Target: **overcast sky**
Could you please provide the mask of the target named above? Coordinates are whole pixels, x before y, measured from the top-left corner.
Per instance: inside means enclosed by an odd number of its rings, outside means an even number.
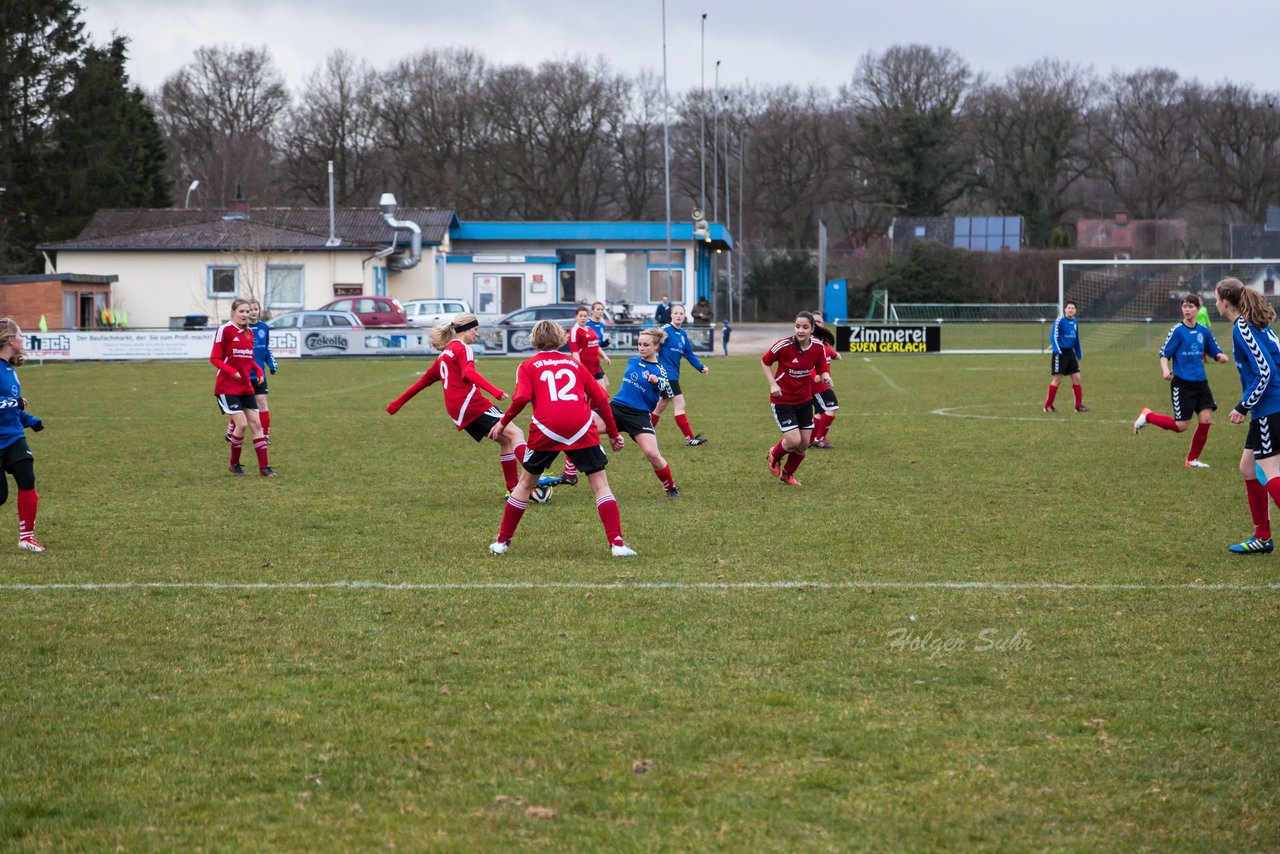
[[[1013,68],[1047,56],[1091,67],[1101,73],[1162,66],[1209,84],[1229,80],[1280,93],[1280,62],[1276,46],[1280,23],[1280,0],[1083,0],[1052,4],[1029,0],[720,0],[685,3],[668,0],[666,14],[668,80],[672,96],[699,87],[702,67],[708,89],[713,86],[716,60],[721,60],[720,84],[816,84],[833,92],[849,80],[858,57],[899,44],[916,43],[953,48],[975,71],[998,77]],[[482,0],[478,2],[373,4],[334,0],[80,0],[87,29],[95,42],[105,42],[114,30],[130,38],[130,80],[150,90],[191,60],[200,45],[266,45],[293,89],[335,49],[344,48],[380,69],[424,48],[473,47],[491,62],[533,65],[548,59],[603,56],[615,70],[631,76],[645,69],[662,73],[662,0]],[[701,14],[708,13],[703,64]]]

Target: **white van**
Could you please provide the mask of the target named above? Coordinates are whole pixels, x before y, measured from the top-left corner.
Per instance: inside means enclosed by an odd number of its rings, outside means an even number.
[[[406,315],[408,325],[415,327],[431,327],[452,320],[456,314],[472,311],[468,302],[464,300],[450,299],[422,299],[406,301],[403,305]]]

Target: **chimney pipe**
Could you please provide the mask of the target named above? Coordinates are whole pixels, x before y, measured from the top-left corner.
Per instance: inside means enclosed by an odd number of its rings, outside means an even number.
[[[325,246],[330,248],[340,246],[342,241],[336,237],[334,190],[334,169],[332,159],[328,163],[329,214],[330,234]]]
[[[412,236],[410,255],[407,259],[393,256],[388,258],[388,267],[393,271],[402,271],[416,266],[420,263],[422,251],[421,244],[421,229],[416,222],[395,219],[397,204],[394,194],[388,192],[381,195],[379,206],[384,219],[393,229],[410,231]],[[390,250],[395,251],[395,244],[394,239]]]

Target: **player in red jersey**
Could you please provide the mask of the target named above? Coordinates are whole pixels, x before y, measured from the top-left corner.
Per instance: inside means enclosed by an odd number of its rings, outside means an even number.
[[[260,370],[254,360],[254,335],[248,327],[251,312],[249,299],[235,299],[231,306],[231,320],[215,333],[210,361],[218,370],[215,382],[215,395],[221,411],[234,422],[229,469],[235,477],[244,475],[240,460],[246,429],[250,430],[261,476],[275,478],[276,474],[269,465],[266,440],[257,409],[253,383]]]
[[[619,433],[605,391],[580,362],[556,350],[565,345],[565,331],[552,320],[539,321],[531,331],[531,342],[540,351],[520,364],[511,406],[489,433],[493,439],[531,402],[533,409],[528,441],[530,450],[525,456],[519,481],[508,497],[498,535],[489,548],[494,555],[506,553],[540,475],[552,464],[562,450],[586,476],[596,497],[596,507],[614,557],[630,557],[636,554],[623,540],[619,512],[606,475],[607,457],[601,447],[592,409],[598,410],[616,452],[625,442]]]
[[[502,414],[480,391],[487,392],[499,401],[509,399],[505,392],[491,384],[476,368],[472,347],[479,335],[479,321],[473,313],[460,313],[451,322],[435,326],[429,342],[441,353],[420,379],[386,407],[388,414],[395,415],[405,403],[421,391],[436,382],[441,382],[445,409],[458,431],[465,430],[477,443],[488,436]],[[508,424],[495,439],[499,446],[499,459],[507,491],[514,489],[519,477],[518,460],[523,459],[527,448],[522,431],[515,424]]]
[[[602,342],[599,335],[589,324],[591,309],[584,305],[579,305],[575,317],[575,324],[569,331],[570,354],[584,365],[603,388],[608,389],[608,379],[601,365],[601,361],[607,366],[611,366],[611,359],[601,350]]]
[[[762,357],[762,369],[769,383],[772,411],[782,433],[782,439],[768,451],[769,472],[784,484],[799,486],[793,474],[803,461],[813,429],[813,411],[811,385],[811,375],[816,371],[820,383],[830,386],[829,364],[823,345],[813,339],[814,315],[804,310],[796,316],[793,337],[778,340]]]
[[[821,383],[815,370],[811,376],[811,389],[814,408],[814,427],[809,446],[822,449],[829,449],[833,447],[826,436],[838,412],[839,405],[832,385]],[[814,312],[815,325],[813,335],[822,345],[829,362],[841,359],[840,353],[833,347],[836,341],[834,334],[824,324],[821,313]]]

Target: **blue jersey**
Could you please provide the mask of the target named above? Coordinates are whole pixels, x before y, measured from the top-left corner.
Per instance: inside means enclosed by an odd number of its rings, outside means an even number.
[[[252,331],[254,341],[253,350],[253,359],[255,363],[274,373],[277,368],[276,362],[270,349],[269,340],[269,326],[265,321],[260,321],[248,328]]]
[[[687,333],[671,324],[662,327],[667,336],[660,348],[658,358],[671,381],[678,381],[680,377],[680,362],[682,358],[687,359],[694,368],[699,371],[703,371],[703,366],[694,353]]]
[[[1059,354],[1072,349],[1078,359],[1083,358],[1078,334],[1077,321],[1073,318],[1068,318],[1064,315],[1057,318],[1053,326],[1051,339],[1054,354]]]
[[[1206,354],[1213,359],[1222,352],[1210,330],[1206,327],[1197,323],[1194,327],[1188,327],[1183,323],[1179,323],[1171,329],[1160,351],[1161,356],[1172,361],[1172,374],[1179,379],[1190,381],[1203,381],[1207,380],[1203,362]]]
[[[590,328],[595,332],[600,343],[599,346],[602,349],[607,347],[609,342],[605,335],[606,327],[605,323],[601,321],[588,320],[585,325]]]
[[[638,410],[649,412],[653,410],[661,396],[664,388],[670,389],[667,373],[659,362],[647,362],[641,356],[631,357],[626,367],[619,390],[611,402]],[[658,377],[658,382],[654,383],[648,380],[650,375]]]
[[[6,448],[25,436],[24,429],[40,423],[40,419],[34,417],[21,409],[21,387],[14,368],[6,361],[0,360],[0,449]]]
[[[1242,385],[1242,398],[1236,409],[1249,414],[1254,419],[1280,412],[1280,379],[1277,375],[1277,367],[1280,363],[1280,343],[1271,327],[1259,329],[1252,326],[1242,316],[1237,318],[1233,330],[1233,355]]]

